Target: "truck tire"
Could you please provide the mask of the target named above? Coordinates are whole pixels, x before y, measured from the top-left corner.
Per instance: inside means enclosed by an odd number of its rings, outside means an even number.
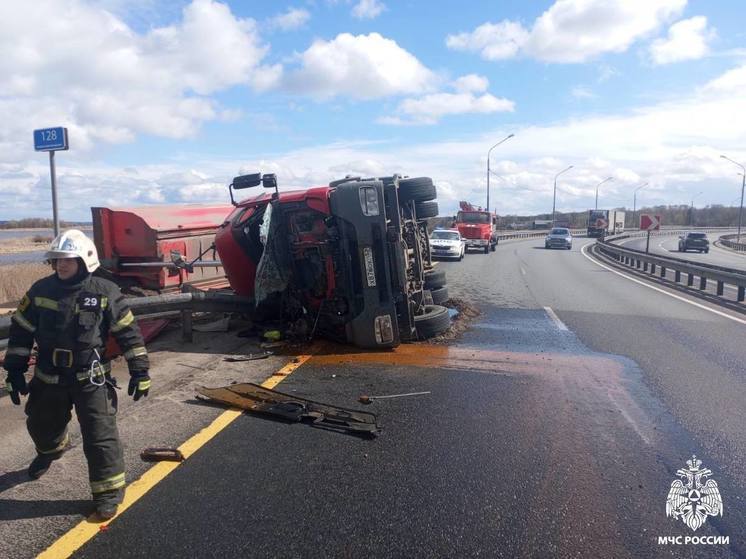
[[[434,200],[437,196],[436,188],[430,177],[419,177],[417,178],[403,179],[399,181],[399,201],[403,203],[411,201],[425,201]]]
[[[415,209],[417,220],[421,220],[433,217],[436,217],[439,213],[438,203],[435,201],[426,201],[422,202],[416,202]]]
[[[443,305],[450,297],[448,289],[449,287],[445,286],[440,288],[431,290],[431,294],[434,305]]]
[[[450,316],[447,308],[437,305],[426,305],[424,313],[413,318],[419,339],[427,339],[443,333],[450,327]]]
[[[446,274],[444,270],[431,270],[424,273],[424,285],[425,289],[431,290],[441,288],[446,285]]]
[[[488,245],[484,247],[484,253],[487,254],[489,253],[489,248],[490,250],[489,243]]]
[[[496,251],[497,242],[494,242],[496,243],[490,245],[490,249],[493,253],[494,252]]]

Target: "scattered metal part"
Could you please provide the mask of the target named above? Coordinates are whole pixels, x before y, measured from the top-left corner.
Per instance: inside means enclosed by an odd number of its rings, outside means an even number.
[[[260,347],[264,349],[271,349],[283,347],[287,345],[287,341],[277,341],[275,342],[264,342],[260,344]]]
[[[271,390],[252,383],[242,383],[219,388],[200,387],[197,392],[209,399],[254,413],[269,415],[291,422],[306,422],[316,427],[341,432],[345,432],[373,438],[378,435],[380,429],[377,424],[376,415],[368,412],[363,412],[321,403]]]
[[[147,448],[142,451],[140,456],[143,461],[153,462],[166,461],[171,461],[180,462],[186,459],[180,450],[171,448]]]
[[[270,351],[266,351],[258,354],[250,354],[246,356],[240,357],[225,357],[223,361],[230,362],[240,362],[257,360],[269,358],[267,357],[274,355],[274,353]]]
[[[370,404],[374,400],[383,399],[387,399],[403,397],[422,395],[430,394],[430,391],[426,391],[422,392],[417,392],[397,394],[389,395],[373,396],[361,395],[358,400],[364,404]]]

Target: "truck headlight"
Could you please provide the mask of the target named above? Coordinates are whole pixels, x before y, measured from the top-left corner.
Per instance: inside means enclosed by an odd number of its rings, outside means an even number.
[[[374,323],[374,329],[377,343],[381,344],[393,342],[394,336],[392,320],[390,315],[383,315],[375,318]]]
[[[365,186],[359,188],[359,193],[361,208],[364,215],[369,216],[375,216],[379,215],[379,203],[377,191],[374,187]]]

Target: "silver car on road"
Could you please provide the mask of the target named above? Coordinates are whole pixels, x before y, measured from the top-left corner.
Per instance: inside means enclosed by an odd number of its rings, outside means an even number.
[[[545,238],[545,249],[558,248],[570,250],[572,247],[572,236],[568,228],[554,227]]]

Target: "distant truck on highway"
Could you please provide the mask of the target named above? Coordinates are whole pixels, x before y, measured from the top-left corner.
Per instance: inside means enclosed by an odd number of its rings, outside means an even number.
[[[495,214],[476,206],[462,200],[460,204],[461,211],[458,212],[455,221],[454,226],[459,232],[465,243],[467,251],[473,248],[483,250],[486,255],[490,250],[495,251],[498,241],[496,226],[497,220]]]
[[[617,210],[602,210],[593,209],[589,210],[587,226],[587,237],[603,238],[608,235],[618,234],[624,232],[625,212]]]

